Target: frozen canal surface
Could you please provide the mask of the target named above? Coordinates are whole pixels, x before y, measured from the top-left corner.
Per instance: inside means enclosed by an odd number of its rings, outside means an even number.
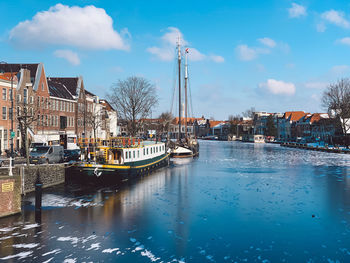
[[[43,201],[42,224],[36,224],[33,209],[33,195],[26,196],[26,206],[22,215],[0,219],[0,262],[157,262],[350,262],[350,155],[343,155],[284,148],[277,145],[258,145],[233,142],[202,142],[199,158],[188,164],[171,166],[137,181],[126,182],[121,186],[97,189],[81,188],[77,186],[59,187],[44,190]]]

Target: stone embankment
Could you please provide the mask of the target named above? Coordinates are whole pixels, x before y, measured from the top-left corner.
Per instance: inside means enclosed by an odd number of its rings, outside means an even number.
[[[0,168],[0,217],[6,216],[20,212],[21,212],[21,195],[24,194],[35,191],[35,184],[37,177],[38,171],[39,173],[41,182],[43,183],[43,188],[45,188],[64,183],[65,181],[65,164],[51,164],[47,165],[43,165],[29,166],[23,165],[15,166],[12,170],[13,176],[9,176],[9,167]]]
[[[295,148],[303,149],[307,150],[320,151],[324,152],[335,153],[350,154],[350,150],[348,149],[333,147],[314,146],[306,144],[302,144],[298,143],[286,142],[288,143],[281,143],[280,145],[284,147]]]

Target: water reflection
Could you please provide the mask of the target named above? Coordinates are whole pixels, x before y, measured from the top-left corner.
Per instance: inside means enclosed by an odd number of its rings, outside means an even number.
[[[283,148],[276,145],[259,145],[230,142],[202,142],[200,157],[187,164],[178,164],[147,176],[105,188],[83,188],[77,185],[44,190],[43,200],[42,224],[35,225],[33,195],[25,197],[29,203],[21,215],[0,219],[0,258],[9,261],[70,261],[167,262],[203,262],[207,261],[226,262],[337,262],[350,262],[350,198],[349,194],[350,156]]]

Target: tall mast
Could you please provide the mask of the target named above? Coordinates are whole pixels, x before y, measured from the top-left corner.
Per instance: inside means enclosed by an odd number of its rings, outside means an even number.
[[[188,48],[186,48],[185,53],[185,88],[184,86],[185,90],[185,138],[187,138],[187,89],[188,73],[188,67],[187,60]]]
[[[179,37],[177,45],[178,53],[178,76],[179,94],[179,130],[178,138],[179,142],[181,139],[181,50],[180,43],[180,39]]]

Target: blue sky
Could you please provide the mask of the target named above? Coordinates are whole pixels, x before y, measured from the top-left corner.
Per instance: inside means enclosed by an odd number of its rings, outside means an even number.
[[[238,114],[250,107],[271,112],[282,112],[292,110],[315,112],[323,111],[320,100],[324,87],[342,77],[348,77],[350,70],[350,4],[346,1],[226,1],[40,1],[0,1],[1,14],[0,21],[0,38],[1,60],[11,63],[31,63],[44,62],[47,76],[83,76],[86,88],[103,98],[113,83],[132,75],[143,76],[155,84],[159,93],[160,102],[152,117],[170,109],[174,75],[175,40],[177,35],[181,35],[185,44],[190,48],[190,81],[192,93],[194,115],[226,119],[231,114]]]

